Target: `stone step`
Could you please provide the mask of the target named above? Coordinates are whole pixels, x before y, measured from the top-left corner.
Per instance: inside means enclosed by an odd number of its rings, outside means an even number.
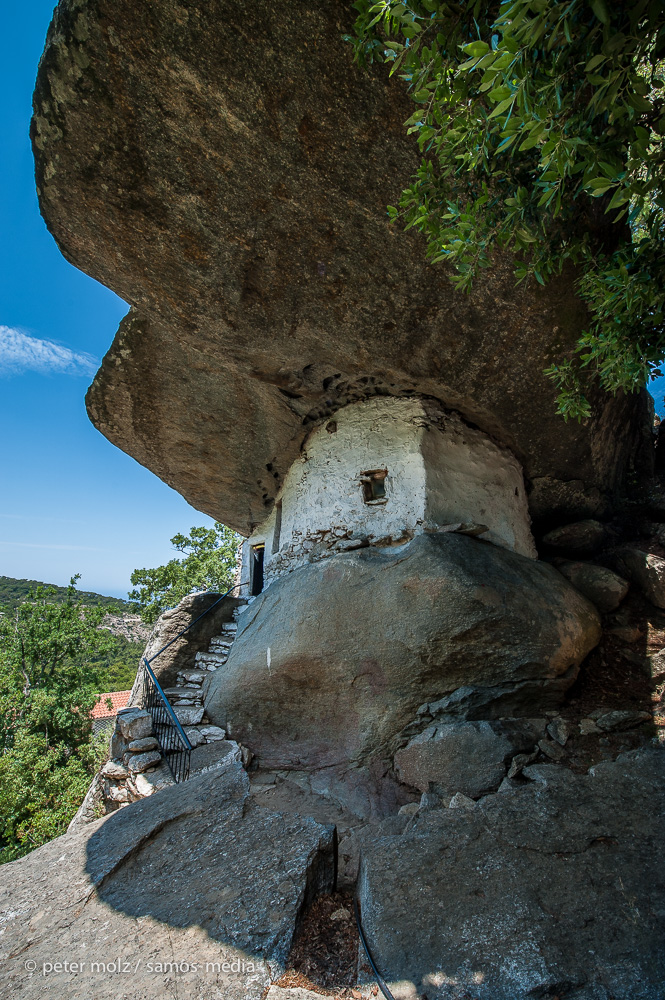
[[[178,720],[183,727],[195,726],[202,721],[204,714],[204,710],[203,706],[173,706],[173,710]]]
[[[204,703],[201,689],[185,688],[180,688],[179,687],[166,689],[164,692],[167,698],[172,705],[178,704],[180,705],[189,704],[191,705]]]
[[[209,723],[200,723],[200,724],[186,728],[185,732],[193,747],[199,746],[205,744],[220,741],[225,739],[225,730]]]
[[[176,682],[177,686],[201,685],[207,676],[208,671],[202,670],[189,670],[178,673]]]
[[[229,622],[222,625],[221,630],[221,634],[230,633],[236,633],[238,626],[237,622]]]
[[[211,651],[216,650],[229,650],[233,643],[233,639],[231,638],[226,639],[222,637],[212,637],[209,643],[209,648]]]
[[[221,662],[227,658],[228,650],[225,646],[225,648],[218,650],[200,651],[196,653],[195,658],[196,662],[209,659],[212,662]],[[199,667],[194,669],[200,669]]]
[[[226,767],[242,758],[239,746],[234,741],[218,740],[213,743],[201,745],[193,750],[190,759],[190,777],[221,767]]]
[[[195,662],[204,669],[209,670],[214,670],[225,663],[227,659],[227,656],[223,654],[214,652],[202,653],[204,652],[198,652],[195,657]]]

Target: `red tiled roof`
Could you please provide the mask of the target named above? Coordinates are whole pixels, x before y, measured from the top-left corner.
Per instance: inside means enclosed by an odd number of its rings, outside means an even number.
[[[92,719],[112,718],[116,715],[118,711],[126,707],[131,693],[131,689],[126,691],[105,693],[100,695],[97,703],[94,707],[91,714]],[[112,709],[108,709],[107,699],[111,699]]]

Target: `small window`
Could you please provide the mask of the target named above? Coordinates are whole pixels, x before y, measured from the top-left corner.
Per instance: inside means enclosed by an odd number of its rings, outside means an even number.
[[[256,596],[262,592],[264,579],[264,568],[265,544],[259,544],[251,547],[250,554],[250,592],[251,596]]]
[[[386,490],[385,483],[387,475],[387,470],[382,469],[380,470],[371,470],[361,473],[360,477],[363,493],[364,502],[368,504],[382,504],[387,502]]]

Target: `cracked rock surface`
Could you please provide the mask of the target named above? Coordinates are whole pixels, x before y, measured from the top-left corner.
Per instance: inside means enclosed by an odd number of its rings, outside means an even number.
[[[584,776],[555,765],[534,765],[524,770],[529,782],[481,799],[466,809],[435,809],[416,814],[403,835],[367,838],[363,845],[359,887],[363,923],[375,960],[398,1000],[423,997],[429,1000],[515,1000],[557,997],[570,1000],[662,1000],[665,981],[665,872],[660,861],[665,827],[665,749],[651,745],[596,765]]]
[[[334,874],[333,830],[306,817],[269,812],[249,801],[249,780],[238,762],[221,773],[220,769],[158,793],[75,832],[64,835],[0,870],[0,957],[4,995],[32,1000],[47,995],[76,1000],[151,1000],[173,995],[185,1000],[259,1000],[283,968],[301,912],[315,894],[332,889]]]

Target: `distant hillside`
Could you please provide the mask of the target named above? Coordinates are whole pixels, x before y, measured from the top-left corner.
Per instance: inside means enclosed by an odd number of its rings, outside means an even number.
[[[133,684],[139,660],[150,630],[141,621],[131,604],[123,600],[77,589],[77,594],[86,605],[108,607],[110,612],[102,627],[108,628],[116,636],[116,646],[114,650],[91,659],[93,663],[104,668],[105,674],[101,689],[109,692],[129,689]],[[53,586],[56,592],[50,599],[59,602],[65,600],[66,588],[30,580],[0,576],[0,608],[7,607],[14,609],[27,598],[30,591],[34,591],[39,586]]]
[[[35,590],[38,586],[53,587],[56,592],[54,600],[59,601],[65,599],[67,588],[41,582],[35,580],[17,579],[6,576],[0,576],[0,606],[8,606],[13,608],[26,599],[30,590]],[[77,589],[77,593],[87,606],[112,606],[123,612],[131,612],[136,610],[128,602],[121,599],[101,595],[93,592],[81,591]]]

